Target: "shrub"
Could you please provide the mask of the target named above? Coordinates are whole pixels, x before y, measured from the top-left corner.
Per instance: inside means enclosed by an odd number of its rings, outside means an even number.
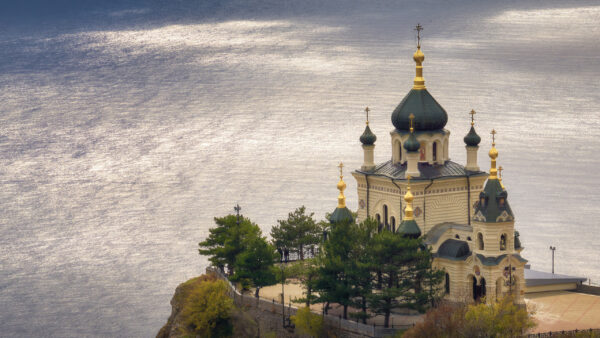
[[[325,333],[323,323],[323,318],[320,316],[311,312],[309,307],[303,307],[298,310],[296,315],[290,317],[297,330],[299,334],[304,334],[308,335],[312,337],[325,337]]]

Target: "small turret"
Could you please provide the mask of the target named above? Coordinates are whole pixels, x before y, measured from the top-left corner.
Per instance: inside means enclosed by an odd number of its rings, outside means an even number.
[[[360,137],[364,154],[364,160],[360,170],[364,171],[372,171],[375,167],[374,158],[374,154],[375,142],[377,138],[375,134],[371,130],[369,126],[369,120],[368,116],[370,109],[366,106],[365,111],[367,115],[366,125],[365,129],[363,133]]]
[[[409,117],[410,121],[410,133],[408,139],[405,141],[403,146],[407,153],[406,155],[407,159],[407,169],[405,173],[406,178],[410,177],[421,176],[418,167],[418,163],[420,143],[419,143],[414,134],[413,122],[414,116],[412,113]]]
[[[407,191],[404,197],[406,203],[404,219],[400,224],[397,232],[407,237],[417,238],[422,234],[414,218],[412,204],[414,198],[411,192],[410,185],[410,175],[407,178]]]
[[[471,128],[468,134],[464,137],[464,141],[466,145],[467,155],[467,164],[464,168],[471,171],[479,171],[479,167],[477,162],[477,153],[479,148],[479,144],[482,138],[476,133],[474,126],[474,115],[477,113],[472,109],[470,113],[471,115]]]

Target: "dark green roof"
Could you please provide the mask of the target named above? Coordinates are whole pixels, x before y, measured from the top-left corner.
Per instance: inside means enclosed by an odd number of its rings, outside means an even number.
[[[335,224],[333,223],[338,223],[351,222],[354,220],[352,214],[348,208],[344,207],[345,208],[336,208],[334,212],[331,214],[330,219],[330,223]]]
[[[397,232],[403,235],[410,237],[418,237],[422,234],[415,220],[403,220],[400,224],[398,228]]]
[[[478,146],[481,140],[480,136],[477,134],[473,126],[471,126],[471,128],[468,134],[464,137],[464,141],[467,146]]]
[[[431,165],[427,163],[418,163],[418,168],[420,173],[420,177],[414,177],[411,179],[416,181],[425,179],[425,180],[446,178],[487,175],[487,173],[480,171],[468,171],[461,165],[452,161],[445,161],[445,163],[441,165]],[[405,180],[405,173],[407,168],[407,164],[393,164],[391,160],[388,161],[380,164],[378,164],[373,171],[363,171],[357,170],[357,172],[368,175],[386,177],[396,180]]]
[[[377,138],[375,134],[371,131],[370,127],[367,125],[363,133],[360,137],[360,142],[365,145],[373,145],[375,142]]]
[[[486,257],[481,254],[476,254],[477,257],[483,265],[488,266],[495,266],[499,264],[507,255],[508,254],[503,254],[499,256],[495,257]]]
[[[420,144],[417,140],[414,134],[415,133],[410,133],[410,135],[408,139],[404,142],[403,146],[407,151],[408,152],[418,152],[419,148],[420,148]]]
[[[448,239],[441,244],[436,253],[436,257],[445,258],[453,260],[464,260],[470,256],[471,254],[468,243],[467,242],[453,239]]]
[[[514,216],[507,200],[507,192],[502,187],[498,179],[488,179],[484,189],[481,193],[475,207],[473,220],[480,222],[494,223],[514,220]],[[501,203],[503,199],[503,204]]]
[[[414,114],[415,117],[413,123],[414,128],[418,131],[443,129],[448,120],[448,115],[441,105],[436,101],[426,89],[418,90],[412,89],[404,98],[392,113],[392,122],[397,130],[410,130],[410,114]]]

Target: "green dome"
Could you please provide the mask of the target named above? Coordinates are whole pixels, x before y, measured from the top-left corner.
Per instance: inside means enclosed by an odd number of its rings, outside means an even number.
[[[334,212],[331,214],[330,218],[330,222],[331,224],[348,222],[353,222],[354,220],[352,214],[348,208],[344,207],[345,208],[336,208]]]
[[[472,126],[468,134],[464,137],[464,141],[467,146],[478,146],[481,140],[480,136],[477,134],[473,126]]]
[[[426,89],[412,89],[404,98],[392,113],[391,119],[393,124],[397,130],[409,131],[410,127],[410,114],[414,114],[414,118],[413,125],[416,131],[427,131],[443,129],[448,120],[448,116],[446,112],[429,93]]]
[[[410,133],[409,138],[405,141],[403,145],[404,149],[408,152],[413,152],[413,153],[418,151],[420,147],[420,143],[419,143],[414,135],[414,133]]]
[[[402,235],[416,238],[420,236],[421,232],[415,220],[403,220],[400,224],[398,229],[397,232]]]
[[[367,125],[363,133],[360,137],[360,142],[364,145],[373,145],[375,142],[377,138],[375,134],[373,133],[372,132],[369,126]]]

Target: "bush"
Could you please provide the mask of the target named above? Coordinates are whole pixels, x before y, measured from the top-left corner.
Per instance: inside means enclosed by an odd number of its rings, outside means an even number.
[[[483,303],[472,305],[443,303],[427,312],[424,321],[407,331],[403,336],[407,338],[416,337],[509,337],[522,336],[526,331],[535,326],[531,314],[524,308],[514,304],[512,297],[504,297],[497,302],[490,304]]]
[[[304,334],[308,335],[312,337],[325,337],[325,333],[323,323],[323,318],[320,316],[311,312],[309,307],[303,307],[298,310],[296,315],[290,317],[297,330],[299,334]]]
[[[189,290],[185,298],[182,310],[182,319],[188,332],[187,333],[204,337],[218,336],[220,337],[232,335],[231,313],[234,308],[233,301],[227,294],[227,286],[225,282],[216,278],[215,276],[209,275],[194,279],[185,283],[184,288]]]

